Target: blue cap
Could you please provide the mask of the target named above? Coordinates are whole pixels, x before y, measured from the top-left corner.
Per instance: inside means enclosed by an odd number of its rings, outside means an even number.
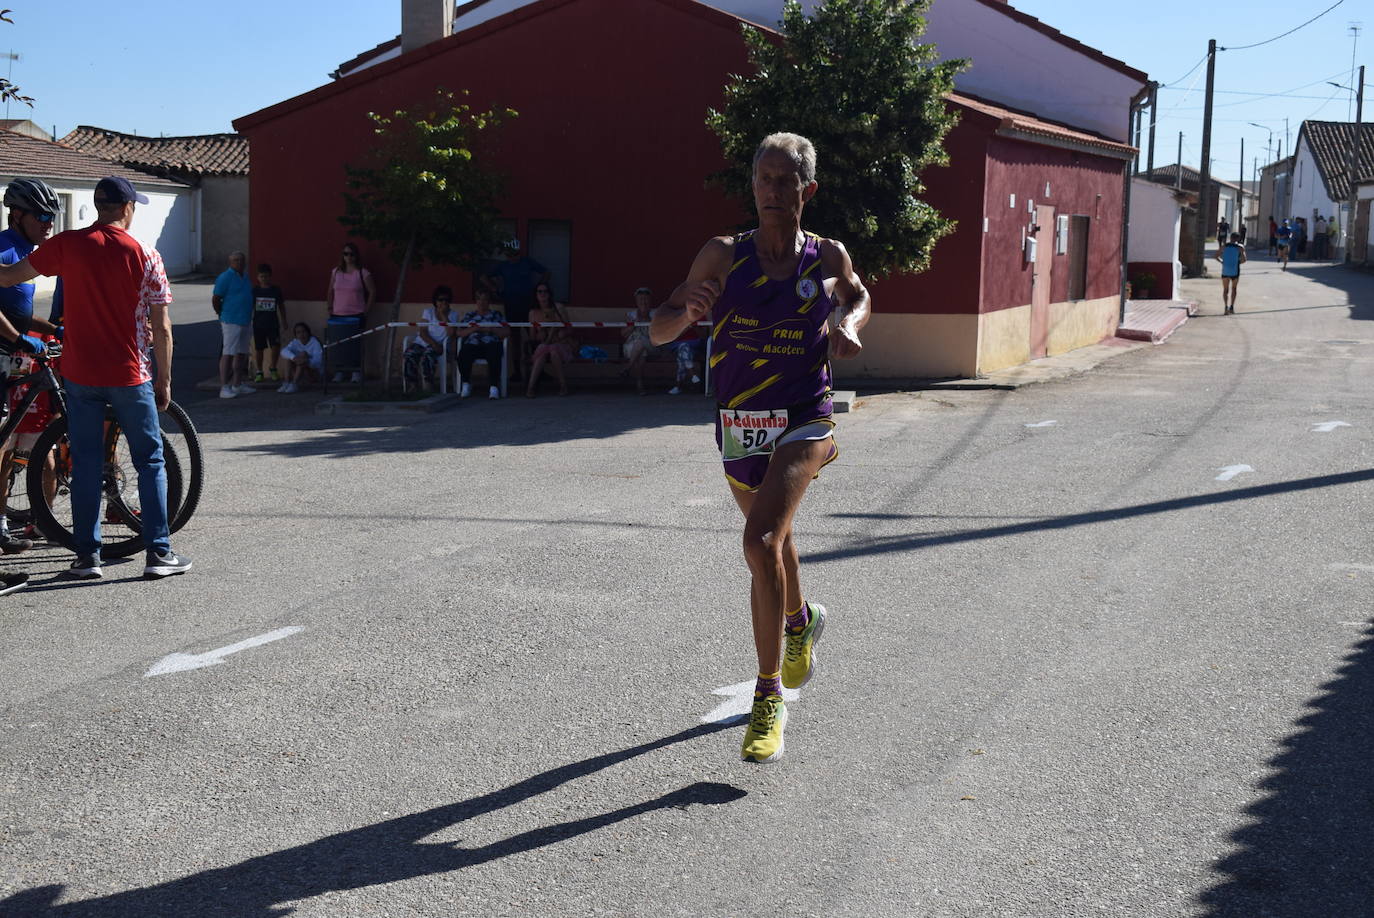
[[[94,198],[97,203],[118,203],[135,202],[148,205],[149,200],[145,195],[138,193],[134,187],[128,180],[121,177],[113,176],[101,179],[97,184],[94,191]]]

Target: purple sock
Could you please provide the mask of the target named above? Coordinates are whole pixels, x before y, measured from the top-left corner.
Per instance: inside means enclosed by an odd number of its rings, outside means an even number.
[[[780,672],[776,672],[772,674],[758,674],[755,690],[755,697],[765,697],[769,695],[781,695],[781,685]]]
[[[804,629],[809,622],[809,607],[804,601],[795,613],[786,614],[785,629],[793,633],[798,633]]]

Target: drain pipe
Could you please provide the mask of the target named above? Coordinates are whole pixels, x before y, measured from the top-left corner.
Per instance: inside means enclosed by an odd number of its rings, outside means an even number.
[[[1118,327],[1124,322],[1127,301],[1126,292],[1129,234],[1131,187],[1139,150],[1134,158],[1123,163],[1123,197],[1119,281],[1119,296]],[[1139,110],[1151,97],[1157,83],[1150,81],[1131,99],[1128,116],[1126,136],[1128,140],[1132,137],[1132,130]],[[1155,114],[1152,108],[1150,114],[1153,123]]]

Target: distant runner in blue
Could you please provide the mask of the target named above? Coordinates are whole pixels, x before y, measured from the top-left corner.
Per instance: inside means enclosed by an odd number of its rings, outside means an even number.
[[[1227,243],[1219,248],[1215,258],[1222,263],[1222,279],[1224,314],[1229,315],[1235,313],[1235,303],[1240,273],[1240,265],[1247,261],[1247,255],[1244,247],[1240,242],[1240,234],[1232,232]]]

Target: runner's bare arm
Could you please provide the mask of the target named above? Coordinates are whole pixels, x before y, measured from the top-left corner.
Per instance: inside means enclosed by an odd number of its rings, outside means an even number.
[[[674,340],[689,326],[709,316],[716,300],[723,292],[734,249],[733,237],[720,236],[709,240],[695,258],[686,280],[676,288],[665,303],[654,310],[650,327],[650,337],[653,344],[660,345]]]
[[[153,342],[153,348],[156,365],[156,376],[154,380],[154,392],[156,405],[159,410],[165,410],[170,402],[171,394],[171,371],[173,346],[172,325],[167,304],[153,304],[150,308],[150,320]]]
[[[837,326],[830,332],[830,352],[833,357],[842,359],[857,356],[863,347],[858,334],[868,321],[871,311],[871,297],[855,270],[849,255],[842,243],[826,239],[821,244],[822,271],[835,280],[831,296],[840,317]]]

